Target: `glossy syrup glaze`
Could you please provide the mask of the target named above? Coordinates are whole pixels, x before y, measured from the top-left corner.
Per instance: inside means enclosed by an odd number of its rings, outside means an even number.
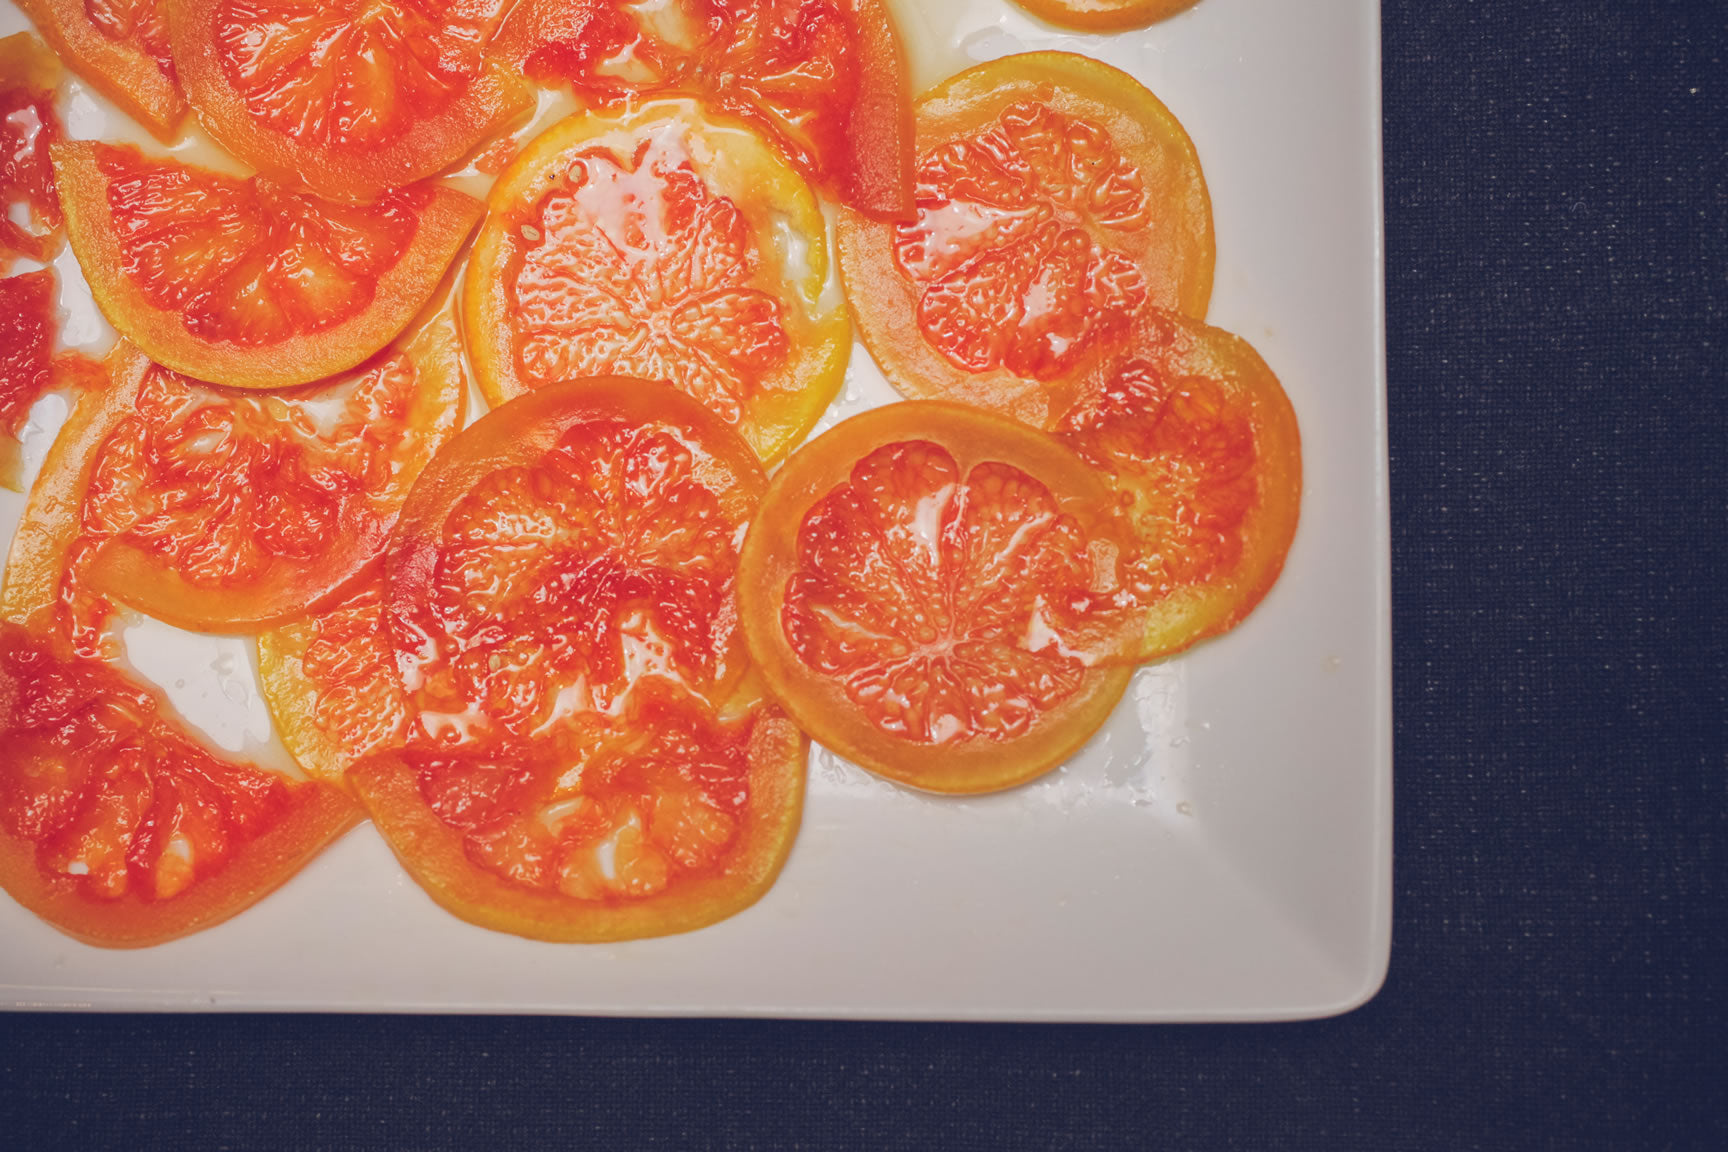
[[[354,148],[375,147],[403,136],[416,122],[436,116],[467,90],[484,66],[484,50],[505,5],[504,0],[402,0],[388,5],[356,0],[310,4],[300,0],[229,0],[216,6],[212,32],[220,66],[251,115],[278,132],[325,145]]]
[[[671,381],[732,424],[741,421],[755,381],[779,369],[790,351],[779,300],[756,287],[762,241],[731,199],[711,191],[692,165],[689,149],[676,121],[668,121],[626,158],[601,148],[576,156],[518,229],[526,244],[515,270],[511,319],[522,376],[540,382],[611,373]]]
[[[1150,225],[1150,207],[1139,172],[1098,126],[1031,100],[1010,105],[986,129],[945,143],[918,157],[917,221],[896,228],[894,255],[900,268],[918,287],[917,324],[927,340],[957,367],[977,373],[1003,366],[1019,375],[1045,380],[1066,373],[1089,345],[1119,328],[1147,299],[1146,283],[1134,259],[1108,246],[1112,232],[1125,237]]]
[[[378,279],[399,261],[413,239],[428,193],[419,186],[392,193],[373,206],[343,206],[255,180],[243,181],[175,163],[152,160],[128,149],[98,146],[97,163],[106,181],[105,194],[121,255],[121,268],[156,308],[179,313],[188,332],[201,339],[256,347],[331,328],[366,309],[373,299]]]

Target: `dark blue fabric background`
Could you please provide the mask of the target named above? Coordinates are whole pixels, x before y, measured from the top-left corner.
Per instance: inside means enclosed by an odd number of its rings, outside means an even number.
[[[1384,0],[1385,133],[1396,674],[1396,932],[1389,980],[1378,999],[1345,1018],[1296,1025],[1173,1027],[969,1026],[481,1019],[0,1016],[0,1147],[587,1147],[932,1149],[1718,1149],[1728,1147],[1725,888],[1724,623],[1728,343],[1728,3],[1699,2]]]

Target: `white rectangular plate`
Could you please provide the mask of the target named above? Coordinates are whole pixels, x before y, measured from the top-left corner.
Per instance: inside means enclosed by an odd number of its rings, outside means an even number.
[[[983,799],[943,800],[896,789],[817,749],[803,829],[779,883],[759,904],[726,922],[683,937],[601,946],[546,945],[476,929],[441,912],[402,872],[370,826],[356,829],[277,894],[228,923],[189,939],[138,952],[108,952],[71,941],[0,896],[0,1002],[16,1008],[325,1010],[980,1019],[1199,1020],[1297,1018],[1346,1011],[1373,995],[1384,976],[1390,941],[1391,777],[1389,560],[1383,350],[1378,0],[1212,0],[1149,30],[1112,36],[1061,36],[1000,0],[908,0],[896,6],[920,85],[982,58],[1047,47],[1092,54],[1137,75],[1178,115],[1196,143],[1214,200],[1219,262],[1209,321],[1249,339],[1279,375],[1301,419],[1306,472],[1301,524],[1280,584],[1237,631],[1139,673],[1110,723],[1072,763],[1028,787]],[[143,636],[132,655],[222,739],[253,745],[268,724],[244,666],[245,645],[169,647]],[[99,345],[103,338],[68,255],[61,258],[71,341]],[[860,346],[841,408],[849,411],[892,396]],[[0,492],[0,538],[9,539],[22,500]],[[1,4],[0,35],[28,25],[10,4]]]

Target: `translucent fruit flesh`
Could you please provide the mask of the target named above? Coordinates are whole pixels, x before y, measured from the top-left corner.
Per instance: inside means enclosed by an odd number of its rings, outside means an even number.
[[[1112,232],[1126,236],[1151,224],[1151,207],[1139,172],[1096,125],[1029,100],[1009,106],[985,131],[951,141],[919,158],[917,221],[895,228],[895,256],[900,267],[920,289],[916,321],[925,338],[957,367],[976,373],[1003,366],[1017,374],[1047,381],[1070,370],[1093,342],[1123,329],[1149,296],[1144,276],[1134,260],[1106,244]]]
[[[445,906],[488,926],[555,939],[619,938],[683,930],[728,914],[758,896],[779,866],[796,823],[803,746],[784,719],[751,688],[733,600],[737,546],[764,482],[753,454],[714,414],[664,384],[610,379],[550,386],[510,402],[468,430],[420,481],[387,559],[385,624],[406,689],[407,728],[401,753],[364,760],[349,775],[409,868]]]

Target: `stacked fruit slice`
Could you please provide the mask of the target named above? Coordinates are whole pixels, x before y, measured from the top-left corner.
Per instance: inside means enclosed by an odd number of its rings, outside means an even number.
[[[769,889],[799,827],[809,734],[900,784],[949,793],[1005,789],[1049,771],[1079,749],[1116,704],[1135,666],[1233,626],[1271,587],[1294,529],[1300,472],[1294,419],[1277,381],[1246,345],[1203,324],[1214,262],[1209,202],[1193,144],[1163,105],[1126,75],[1074,55],[1040,53],[970,70],[911,105],[894,30],[879,0],[537,0],[391,4],[189,0],[89,6],[34,0],[28,9],[68,65],[167,141],[185,108],[234,159],[220,171],[95,140],[52,144],[53,188],[93,297],[122,338],[100,366],[51,357],[41,332],[17,344],[35,382],[84,382],[34,485],[0,596],[0,884],[57,927],[94,943],[137,946],[200,929],[242,909],[367,815],[433,899],[467,921],[540,939],[610,940],[690,930],[738,912]],[[263,692],[301,775],[292,780],[215,754],[123,665],[120,631],[138,613],[190,630],[256,635]],[[887,378],[911,400],[853,417],[799,449],[840,389],[851,341],[851,315]],[[820,194],[838,213],[840,291]],[[464,430],[470,383],[492,409]],[[501,168],[484,206],[461,191]]]
[[[794,456],[776,479],[744,550],[743,609],[766,678],[801,725],[847,756],[894,779],[939,792],[993,791],[1049,771],[1086,741],[1123,691],[1134,663],[1170,655],[1240,622],[1275,582],[1294,534],[1300,495],[1300,442],[1292,407],[1275,377],[1245,342],[1203,323],[1212,282],[1213,242],[1209,197],[1194,147],[1174,115],[1127,74],[1070,53],[1031,53],[972,68],[928,92],[916,104],[915,218],[895,223],[843,212],[839,228],[841,265],[863,340],[894,387],[915,401],[847,422]]]

